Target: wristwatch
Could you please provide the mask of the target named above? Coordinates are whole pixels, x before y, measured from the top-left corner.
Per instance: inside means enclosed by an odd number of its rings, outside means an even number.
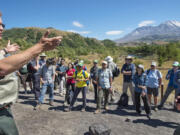
[[[8,54],[8,53],[5,48],[2,50],[6,53],[4,54]]]

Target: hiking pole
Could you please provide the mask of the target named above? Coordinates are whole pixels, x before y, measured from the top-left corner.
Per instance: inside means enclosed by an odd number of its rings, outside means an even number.
[[[161,101],[162,101],[164,93],[164,84],[162,82],[161,87]]]

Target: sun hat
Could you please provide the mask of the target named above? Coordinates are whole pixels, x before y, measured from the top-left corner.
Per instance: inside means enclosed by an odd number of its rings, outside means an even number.
[[[39,56],[41,57],[45,57],[48,56],[44,53],[43,53]]]
[[[152,66],[156,66],[157,65],[156,62],[152,62],[151,65]]]
[[[102,64],[106,64],[107,66],[107,61],[102,61]]]
[[[94,63],[98,63],[98,60],[94,60]]]
[[[130,56],[128,56],[124,59],[133,59],[133,57],[129,55]]]
[[[105,59],[105,61],[110,62],[114,61],[112,60],[114,59],[110,56],[107,56]]]
[[[177,61],[176,61],[171,65],[176,67],[179,66],[179,62]]]
[[[76,66],[83,67],[83,63],[78,63],[78,65]]]
[[[140,68],[144,70],[144,66],[141,64],[140,65],[139,63],[138,68]]]

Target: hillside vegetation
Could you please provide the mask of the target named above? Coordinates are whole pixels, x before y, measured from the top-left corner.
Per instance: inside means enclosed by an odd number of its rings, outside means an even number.
[[[106,55],[111,55],[115,56],[120,54],[118,53],[121,52],[121,48],[116,46],[115,42],[114,42],[110,40],[106,40],[100,41],[93,38],[83,37],[78,34],[69,32],[65,32],[51,28],[50,29],[50,33],[49,37],[58,36],[63,36],[63,39],[60,46],[55,50],[47,53],[49,56],[54,57],[58,56],[71,58],[71,59],[75,58],[80,55],[85,55],[99,53],[97,54],[102,54],[102,57]],[[3,33],[3,39],[1,43],[3,47],[7,42],[7,40],[11,40],[11,42],[14,42],[20,45],[22,50],[26,49],[38,42],[47,29],[37,28],[15,28],[7,30]]]
[[[109,55],[113,56],[115,61],[117,61],[119,57],[120,56],[129,54],[142,58],[146,58],[151,56],[151,58],[158,61],[160,66],[165,62],[171,60],[180,60],[180,42],[172,42],[165,45],[163,45],[153,44],[149,45],[145,43],[136,43],[135,46],[128,47],[116,46],[116,42],[106,39],[101,41],[94,38],[84,37],[83,37],[76,33],[66,32],[54,29],[55,28],[49,28],[45,29],[41,28],[30,27],[28,28],[15,28],[4,31],[3,36],[3,40],[0,41],[1,47],[5,46],[6,45],[8,40],[11,40],[12,43],[16,43],[20,45],[22,50],[24,50],[30,47],[39,41],[43,34],[48,29],[49,29],[51,33],[50,33],[49,37],[58,36],[63,36],[63,39],[60,46],[58,46],[55,50],[48,52],[47,53],[49,57],[60,57],[58,56],[65,57],[70,59],[74,59],[80,56],[93,55],[98,54],[98,59],[103,59],[108,55]]]

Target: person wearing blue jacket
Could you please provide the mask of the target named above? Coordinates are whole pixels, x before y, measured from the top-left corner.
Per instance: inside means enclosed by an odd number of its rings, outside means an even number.
[[[159,106],[158,107],[160,110],[162,108],[168,97],[175,89],[175,99],[177,97],[178,93],[178,88],[177,90],[178,86],[174,83],[174,78],[175,74],[179,67],[179,62],[175,61],[172,66],[173,66],[173,68],[169,70],[166,76],[166,80],[169,80],[168,86],[166,90],[165,94]]]
[[[133,80],[135,87],[135,101],[136,111],[140,116],[141,112],[141,103],[140,98],[142,98],[144,104],[144,108],[148,118],[150,119],[151,110],[150,107],[149,102],[147,96],[147,90],[146,85],[147,81],[146,74],[144,72],[144,66],[140,64],[139,66],[138,64],[137,71],[134,76],[133,79]]]

